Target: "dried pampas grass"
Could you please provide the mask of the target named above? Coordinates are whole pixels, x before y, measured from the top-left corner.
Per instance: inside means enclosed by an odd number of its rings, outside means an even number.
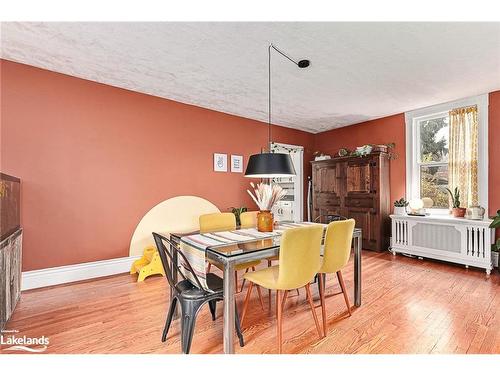
[[[254,191],[253,193],[249,190],[247,190],[248,193],[259,208],[261,210],[267,210],[271,211],[275,204],[279,201],[285,196],[287,191],[278,185],[270,185],[262,183],[257,184],[257,188],[252,181],[250,184]]]

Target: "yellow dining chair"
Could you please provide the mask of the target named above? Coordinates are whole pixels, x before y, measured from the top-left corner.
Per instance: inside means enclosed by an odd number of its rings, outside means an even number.
[[[349,316],[351,316],[351,308],[345,284],[342,276],[341,269],[348,263],[351,251],[353,233],[355,224],[355,219],[334,221],[327,225],[324,244],[323,263],[318,273],[321,305],[322,311],[323,330],[325,335],[327,334],[325,299],[325,285],[327,273],[336,273],[348,310]]]
[[[243,324],[252,290],[254,284],[272,290],[276,290],[277,322],[277,332],[279,352],[282,353],[282,314],[283,310],[289,290],[305,287],[307,299],[310,306],[317,330],[320,338],[324,337],[321,329],[312,299],[310,288],[310,283],[318,272],[321,266],[320,260],[321,244],[324,228],[320,225],[309,225],[311,226],[289,229],[284,231],[281,240],[279,254],[279,265],[267,268],[254,272],[250,272],[244,275],[244,278],[250,282],[245,299],[241,319],[241,324]]]
[[[257,226],[257,215],[258,211],[247,211],[249,212],[244,212],[240,214],[240,224],[241,228],[256,228]]]
[[[214,213],[210,214],[206,214],[199,216],[200,233],[204,233],[220,231],[230,231],[236,229],[236,219],[234,213]],[[247,273],[250,268],[255,271],[255,267],[260,264],[260,261],[249,262],[240,264],[235,267],[235,287],[238,292],[238,276],[237,272],[245,269]],[[209,261],[207,272],[210,272],[211,266],[212,264],[221,270],[223,270],[223,265],[217,262]],[[264,309],[262,297],[260,297],[262,307]],[[258,291],[260,296],[260,288]]]
[[[228,212],[226,213],[216,213],[200,215],[199,217],[200,233],[203,233],[219,231],[230,231],[236,229],[236,219],[233,213]]]
[[[257,217],[258,211],[248,211],[250,212],[245,212],[241,214],[240,213],[240,218],[241,228],[256,228],[257,226]],[[278,261],[279,257],[277,256],[266,258],[268,267],[271,267],[273,261]],[[271,292],[269,289],[269,297],[268,295],[269,301],[269,309],[271,306]],[[243,287],[245,283],[245,279],[244,278],[241,289],[243,290]],[[298,289],[297,292],[299,294]]]

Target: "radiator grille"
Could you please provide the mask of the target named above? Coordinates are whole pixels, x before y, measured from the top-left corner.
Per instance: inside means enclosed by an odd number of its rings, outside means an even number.
[[[468,225],[466,235],[466,243],[467,255],[475,257],[480,257],[485,258],[485,250],[486,244],[485,237],[486,233],[485,228],[469,227]]]
[[[460,253],[460,238],[461,240],[460,232],[452,226],[444,225],[439,225],[423,223],[417,223],[412,229],[412,239],[413,245],[421,247],[435,249],[457,253]]]
[[[394,244],[399,245],[408,245],[409,240],[408,235],[408,225],[407,221],[401,220],[395,220],[395,233],[393,233],[394,239]]]

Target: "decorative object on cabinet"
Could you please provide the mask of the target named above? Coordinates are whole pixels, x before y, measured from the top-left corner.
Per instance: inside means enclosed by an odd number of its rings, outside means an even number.
[[[317,151],[313,153],[314,159],[316,161],[327,160],[331,159],[331,156],[326,154],[322,154],[324,153]]]
[[[488,275],[492,269],[491,252],[491,245],[494,239],[494,230],[489,227],[491,220],[478,221],[451,217],[447,215],[433,215],[424,217],[412,216],[391,215],[392,223],[392,239],[391,250],[392,254],[401,253],[451,262],[465,265],[466,267],[473,266],[485,269]]]
[[[286,190],[278,185],[271,185],[259,183],[256,188],[252,181],[250,184],[254,190],[254,194],[248,190],[246,190],[258,207],[260,211],[257,215],[257,229],[262,232],[272,232],[273,228],[273,215],[271,211],[278,201],[282,199],[286,194]]]
[[[19,178],[0,173],[0,281],[0,330],[2,330],[12,314],[20,297],[21,291],[21,275],[22,247],[22,230],[20,227],[20,180]]]
[[[378,145],[370,145],[374,148],[373,149],[372,151],[376,151],[387,152],[388,156],[389,156],[389,160],[393,160],[397,159],[398,155],[394,150],[394,149],[396,145],[393,141],[389,143]]]
[[[338,156],[343,157],[348,156],[350,152],[347,148],[340,148],[338,152]]]
[[[356,155],[361,157],[369,155],[372,151],[373,150],[373,146],[367,144],[367,145],[360,146],[356,148],[355,153],[356,151]]]
[[[161,259],[157,250],[153,245],[149,247],[145,248],[142,257],[134,262],[131,267],[130,274],[139,273],[138,277],[137,282],[142,282],[147,277],[153,275],[161,275],[165,276],[165,272],[162,264]]]
[[[338,157],[330,160],[318,161],[312,161],[312,218],[324,215],[339,215],[356,220],[357,226],[363,230],[362,244],[364,249],[382,251],[387,249],[389,245],[389,237],[390,225],[389,214],[391,210],[389,176],[389,160],[386,152],[373,152],[364,157]]]
[[[219,172],[227,172],[227,154],[215,153],[214,154],[214,171]]]
[[[406,207],[408,206],[408,202],[403,198],[400,198],[400,199],[394,202],[394,214],[399,215],[405,215],[406,213]]]
[[[239,226],[241,225],[240,216],[242,213],[247,212],[247,207],[231,207],[230,209],[233,214],[235,215],[236,221],[236,225]]]
[[[449,188],[446,188],[446,189],[451,197],[452,201],[452,214],[453,216],[458,218],[460,217],[464,217],[466,212],[466,208],[461,208],[460,205],[460,192],[457,186],[455,188],[453,193]]]

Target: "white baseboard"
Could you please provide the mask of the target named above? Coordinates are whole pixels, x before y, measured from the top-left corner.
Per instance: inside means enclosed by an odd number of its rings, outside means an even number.
[[[22,291],[49,286],[78,281],[129,272],[132,264],[136,260],[141,256],[133,256],[93,262],[51,268],[22,272]]]

